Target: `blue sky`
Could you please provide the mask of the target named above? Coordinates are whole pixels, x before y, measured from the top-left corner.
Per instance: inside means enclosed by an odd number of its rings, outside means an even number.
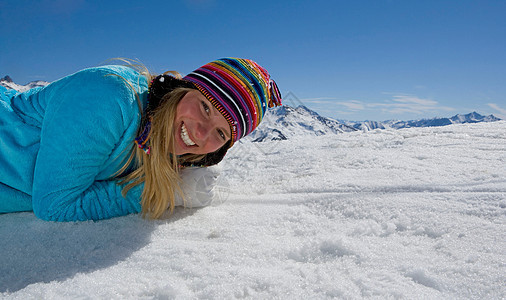
[[[14,0],[0,0],[0,76],[9,75],[20,85],[35,80],[52,81],[87,67],[98,65],[111,58],[120,57],[138,59],[154,72],[176,70],[185,74],[211,60],[228,56],[250,58],[267,68],[285,96],[285,103],[292,105],[301,103],[323,115],[340,119],[361,120],[413,119],[446,116],[474,111],[506,117],[506,1],[385,0],[367,1],[210,1],[202,0],[160,1],[46,0],[36,1]]]

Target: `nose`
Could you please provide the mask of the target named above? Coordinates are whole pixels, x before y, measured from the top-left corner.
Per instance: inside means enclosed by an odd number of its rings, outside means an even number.
[[[209,136],[211,131],[211,127],[209,123],[203,122],[198,122],[197,126],[196,127],[195,137],[200,140],[200,142],[206,141]]]

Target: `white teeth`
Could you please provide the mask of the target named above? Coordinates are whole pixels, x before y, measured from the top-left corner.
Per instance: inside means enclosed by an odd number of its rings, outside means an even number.
[[[181,137],[184,143],[188,146],[192,146],[196,144],[195,142],[191,140],[189,136],[186,128],[184,124],[183,124],[181,128]]]

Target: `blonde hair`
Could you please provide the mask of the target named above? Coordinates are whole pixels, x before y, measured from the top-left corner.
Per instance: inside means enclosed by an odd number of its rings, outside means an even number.
[[[120,184],[128,183],[121,192],[125,195],[130,189],[139,184],[144,183],[141,202],[142,210],[142,215],[154,219],[160,218],[168,207],[171,213],[175,205],[175,199],[176,193],[183,197],[180,187],[179,166],[178,158],[174,153],[174,122],[177,104],[190,89],[184,88],[178,88],[164,96],[162,104],[152,112],[151,123],[150,144],[151,150],[149,155],[145,153],[142,149],[135,147],[130,160],[135,159],[137,169],[121,179]]]
[[[132,149],[128,160],[116,174],[123,174],[134,161],[135,170],[127,175],[118,178],[118,185],[126,184],[122,191],[124,197],[132,187],[144,183],[141,202],[142,216],[152,219],[158,219],[169,209],[170,214],[174,211],[176,195],[180,195],[184,202],[184,196],[180,187],[181,180],[178,173],[181,163],[201,160],[206,155],[188,155],[178,158],[175,154],[174,123],[177,105],[191,88],[177,88],[162,97],[161,104],[151,112],[148,117],[144,114],[140,100],[136,92],[139,107],[143,118],[149,117],[151,122],[150,143],[151,150],[149,155],[132,143]],[[149,84],[155,76],[150,74],[144,65],[127,60],[121,59],[128,66],[134,69],[147,78]],[[169,71],[162,74],[169,74],[181,80],[181,75],[174,71]],[[138,133],[139,135],[144,128],[139,128]],[[128,85],[133,88],[128,81]]]

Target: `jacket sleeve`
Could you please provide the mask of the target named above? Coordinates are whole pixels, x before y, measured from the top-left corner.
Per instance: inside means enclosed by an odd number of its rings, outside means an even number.
[[[132,121],[138,112],[134,92],[125,85],[121,78],[109,75],[103,70],[79,72],[54,83],[41,91],[46,106],[41,135],[40,147],[34,172],[33,193],[33,210],[37,217],[45,220],[62,221],[95,220],[110,218],[140,211],[140,196],[142,192],[142,185],[138,185],[127,194],[126,198],[121,195],[122,187],[114,180],[96,180],[97,176],[107,161],[111,159],[111,153],[123,140],[130,139],[128,132],[132,133]]]

